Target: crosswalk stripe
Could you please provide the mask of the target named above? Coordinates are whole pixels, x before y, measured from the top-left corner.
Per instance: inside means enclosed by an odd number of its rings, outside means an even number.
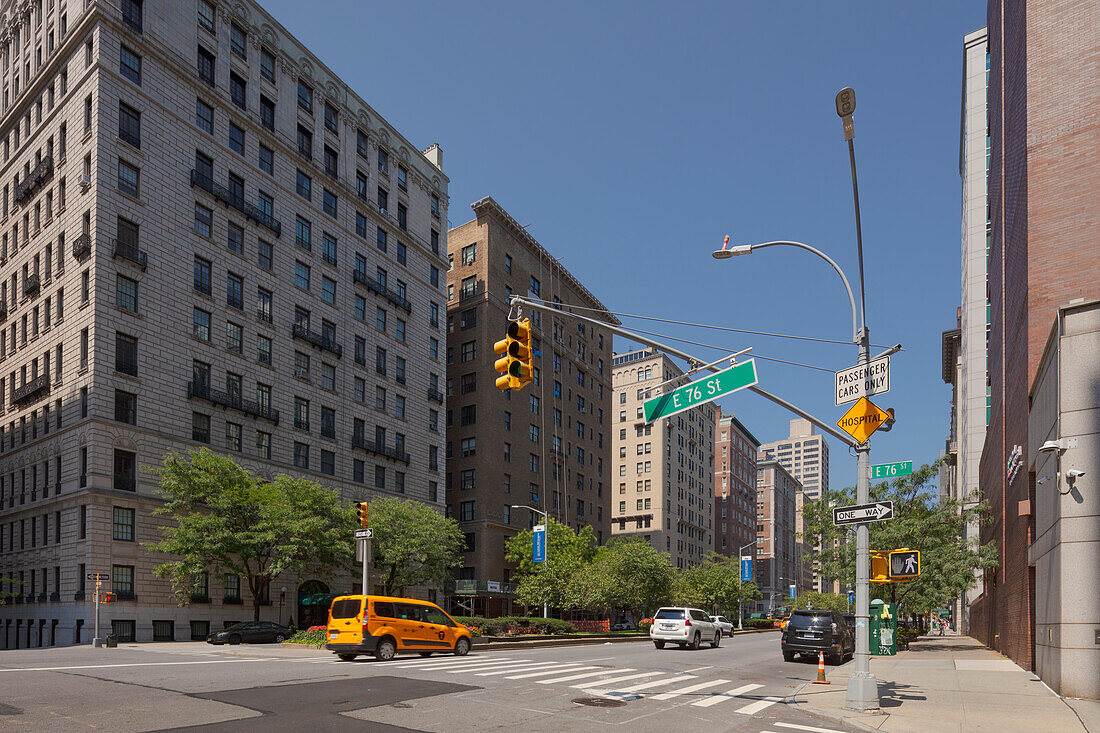
[[[538,680],[538,684],[548,684],[560,682],[565,682],[583,678],[611,674],[617,671],[612,669],[605,669],[596,672],[573,675],[546,680]],[[634,671],[632,668],[616,670],[618,671],[625,672]]]
[[[595,669],[595,666],[590,666],[571,664],[563,665],[557,668],[504,677],[509,680],[524,679],[533,677],[544,676],[550,674],[556,674],[560,672],[576,672],[586,670]]]
[[[475,664],[490,661],[490,658],[472,658],[468,657],[462,658],[450,658],[422,659],[413,661],[408,659],[394,660],[397,664],[392,662],[388,665],[404,668],[421,667],[428,668],[440,666],[446,666],[458,664]],[[496,658],[491,661],[526,661],[504,658]]]
[[[400,668],[421,669],[433,671],[457,668],[465,668],[472,669],[487,666],[491,666],[522,663],[530,660],[499,660],[491,662],[487,661],[462,661],[460,662],[450,661],[442,663],[429,665],[398,665]]]
[[[635,674],[623,676],[606,680],[601,680],[598,682],[602,685],[618,684],[617,683],[639,678],[651,677],[656,675],[663,674],[660,672],[644,672]],[[580,683],[582,684],[573,685],[574,688],[586,688],[591,683]]]
[[[812,733],[842,733],[844,732],[834,729],[827,729],[823,728],[798,724],[793,724],[781,722],[772,723],[778,727],[789,728],[804,731],[809,731]]]
[[[539,663],[525,664],[503,669],[476,673],[475,676],[491,676],[507,674],[513,672],[540,669],[550,667],[557,669],[561,668],[560,663],[554,662],[543,662]]]
[[[731,698],[759,688],[763,686],[759,684],[749,684],[741,687],[730,690],[723,693],[715,694],[710,697],[691,703],[692,706],[707,707],[726,701]]]
[[[466,665],[459,665],[443,668],[434,668],[430,671],[438,671],[452,673],[458,673],[480,671],[500,668],[501,669],[523,666],[519,663],[528,660],[519,660],[519,662],[497,662]]]
[[[606,688],[598,690],[589,689],[585,691],[595,696],[599,696],[607,694],[618,694],[631,693],[659,686],[681,682],[686,680],[695,679],[695,675],[682,675],[658,680],[628,685],[623,687],[611,688]]]
[[[730,680],[722,679],[703,682],[653,696],[647,699],[656,700],[666,700],[671,699],[680,695],[687,694],[723,684],[727,684]]]
[[[782,701],[782,698],[778,697],[767,697],[763,699],[745,706],[735,711],[737,713],[751,715],[765,709],[778,702]]]

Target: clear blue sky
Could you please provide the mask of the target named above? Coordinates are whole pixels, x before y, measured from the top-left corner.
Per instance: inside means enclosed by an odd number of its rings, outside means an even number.
[[[840,263],[856,288],[857,264],[848,154],[833,101],[836,91],[850,85],[857,91],[856,144],[863,221],[868,313],[873,343],[906,346],[893,360],[892,391],[877,403],[897,409],[897,427],[872,441],[872,462],[906,459],[924,463],[938,457],[947,436],[950,390],[941,380],[940,333],[953,326],[960,295],[960,182],[958,173],[963,35],[985,24],[985,2],[775,2],[654,3],[650,2],[300,2],[265,0],[274,15],[416,146],[440,142],[450,183],[450,225],[472,219],[469,203],[490,194],[612,310],[754,330],[847,339],[851,313],[840,281],[822,260],[790,248],[774,248],[720,263],[709,256],[728,232],[735,243],[793,238],[824,250]],[[855,347],[637,324],[673,336],[839,370],[855,362]],[[832,404],[832,374],[759,360],[761,385],[824,418],[838,420],[843,411]],[[788,413],[745,391],[721,401],[764,442],[787,435]],[[855,464],[838,441],[831,441],[833,486],[853,485]],[[704,358],[719,359],[720,351],[687,347]]]

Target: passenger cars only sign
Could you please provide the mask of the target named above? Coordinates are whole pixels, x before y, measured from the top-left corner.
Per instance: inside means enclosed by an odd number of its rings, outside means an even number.
[[[890,360],[888,356],[862,364],[835,373],[835,402],[837,406],[855,401],[862,397],[867,397],[888,392],[890,388]]]

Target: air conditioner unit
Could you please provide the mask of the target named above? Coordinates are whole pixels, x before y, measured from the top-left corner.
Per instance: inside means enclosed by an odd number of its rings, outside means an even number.
[[[91,183],[91,178],[89,174],[81,173],[79,179],[79,183],[82,189],[86,190],[90,187]]]
[[[302,378],[308,378],[309,374],[309,369],[301,367],[295,367],[295,377]]]

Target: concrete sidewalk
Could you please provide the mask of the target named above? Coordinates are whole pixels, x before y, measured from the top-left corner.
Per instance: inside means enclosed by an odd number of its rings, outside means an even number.
[[[1018,731],[1083,733],[1087,730],[1076,710],[1046,687],[1035,675],[969,637],[952,635],[941,637],[923,637],[911,643],[909,650],[892,657],[871,657],[871,669],[879,683],[881,709],[877,712],[863,714],[845,708],[847,679],[854,666],[851,661],[828,674],[830,685],[807,684],[788,700],[809,713],[867,730],[895,733]]]

